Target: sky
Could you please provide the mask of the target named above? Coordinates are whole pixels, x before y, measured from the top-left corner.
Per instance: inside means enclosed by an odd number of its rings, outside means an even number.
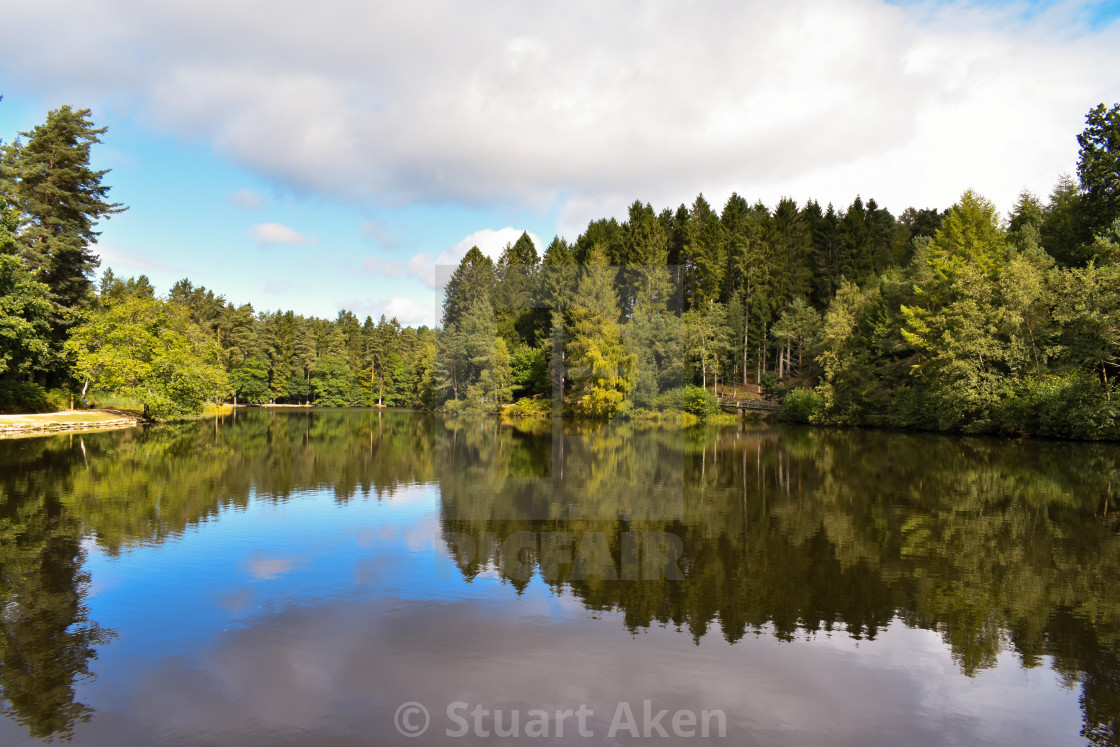
[[[1062,173],[1075,173],[1079,134],[1090,107],[1120,101],[1120,1],[940,2],[712,0],[690,3],[663,0],[538,2],[443,0],[400,2],[218,0],[38,0],[4,8],[5,39],[0,51],[0,138],[8,142],[63,104],[91,109],[94,123],[109,127],[92,159],[128,211],[103,222],[97,251],[117,275],[146,274],[162,294],[184,276],[240,304],[334,318],[340,308],[410,324],[434,324],[440,304],[436,280],[474,244],[493,257],[527,230],[542,251],[555,234],[574,240],[592,218],[623,217],[635,198],[659,209],[692,203],[699,192],[719,208],[732,192],[773,206],[782,196],[845,207],[859,194],[898,214],[908,206],[946,208],[972,188],[1008,212],[1023,188],[1046,197]]]

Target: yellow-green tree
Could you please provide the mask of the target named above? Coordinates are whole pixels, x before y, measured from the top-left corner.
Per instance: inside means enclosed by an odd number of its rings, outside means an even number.
[[[568,375],[572,381],[572,404],[576,412],[587,416],[609,418],[627,411],[632,407],[628,397],[634,386],[636,357],[627,351],[622,338],[618,309],[612,285],[614,270],[605,263],[597,247],[592,250],[591,260],[579,285],[569,313],[567,352]]]
[[[75,374],[82,383],[83,396],[88,389],[133,399],[143,404],[147,414],[154,419],[171,419],[200,413],[206,403],[219,400],[230,388],[217,343],[186,317],[182,309],[153,297],[129,295],[114,303],[98,306],[73,331],[66,345],[67,351],[75,357]]]

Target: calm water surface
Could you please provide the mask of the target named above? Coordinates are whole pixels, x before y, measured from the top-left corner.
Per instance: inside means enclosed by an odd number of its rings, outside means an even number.
[[[76,745],[281,745],[725,743],[767,745],[1120,744],[1120,510],[1112,493],[1120,461],[1117,446],[1006,441],[806,429],[643,430],[627,424],[502,426],[389,411],[251,411],[193,426],[1,441],[0,457],[0,745],[70,739]],[[405,702],[426,706],[428,730],[417,740],[400,734],[426,721]]]

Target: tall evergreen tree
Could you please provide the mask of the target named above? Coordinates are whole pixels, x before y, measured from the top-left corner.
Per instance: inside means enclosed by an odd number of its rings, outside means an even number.
[[[689,212],[682,258],[685,265],[685,302],[689,308],[700,308],[719,298],[722,287],[724,264],[724,233],[718,216],[701,193]]]
[[[90,110],[65,106],[50,112],[45,123],[20,134],[28,140],[7,146],[14,202],[22,216],[20,235],[23,253],[30,266],[50,289],[53,299],[62,310],[83,306],[90,296],[92,272],[100,262],[92,247],[100,233],[95,230],[98,221],[127,209],[121,204],[107,201],[109,186],[101,183],[108,170],[95,170],[90,167],[90,149],[106,131],[106,127],[96,128],[89,119]]]
[[[1087,223],[1083,232],[1083,239],[1088,240],[1091,236],[1110,228],[1115,220],[1120,219],[1120,103],[1108,108],[1102,103],[1090,111],[1086,117],[1088,126],[1078,137],[1080,147],[1078,174],[1083,192],[1084,214]]]
[[[446,285],[443,307],[443,326],[446,328],[458,323],[466,310],[484,299],[489,302],[492,297],[496,279],[493,261],[484,255],[478,247],[474,246],[467,253],[449,279]]]

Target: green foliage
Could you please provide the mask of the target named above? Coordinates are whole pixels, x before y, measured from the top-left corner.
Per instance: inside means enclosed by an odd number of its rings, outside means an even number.
[[[49,368],[49,360],[52,355],[50,317],[52,309],[47,286],[35,280],[32,274],[25,270],[20,259],[15,256],[0,254],[0,375],[22,376]]]
[[[1120,440],[1120,401],[1113,402],[1094,376],[1082,372],[1061,375],[1030,376],[1020,382],[1014,394],[1003,404],[1000,420],[1001,430],[1014,435],[1032,435],[1061,438],[1108,440]]]
[[[877,289],[865,292],[853,284],[844,281],[824,316],[819,338],[820,352],[816,359],[823,372],[817,390],[821,403],[816,422],[850,425],[863,423],[866,415],[877,412],[883,404],[877,398],[876,385],[876,368],[874,354],[869,344],[872,308],[878,301]]]
[[[351,371],[344,357],[337,353],[326,353],[316,361],[311,374],[311,383],[315,406],[338,407],[346,407],[355,404],[355,394],[352,387]]]
[[[821,407],[821,397],[813,391],[798,388],[790,391],[783,400],[779,416],[780,420],[785,422],[806,424],[812,422]]]
[[[999,226],[998,214],[993,204],[969,189],[962,196],[959,202],[952,207],[929,244],[925,258],[937,284],[953,284],[968,270],[981,278],[994,275],[1005,261],[1006,243]]]
[[[48,113],[45,123],[21,134],[28,141],[9,145],[6,160],[12,183],[12,197],[22,217],[20,232],[21,249],[30,266],[50,289],[53,298],[63,310],[81,305],[89,297],[91,273],[100,261],[90,248],[98,234],[94,229],[98,220],[124,210],[123,205],[106,201],[109,187],[101,182],[108,170],[93,171],[90,167],[90,147],[99,141],[106,128],[96,128],[89,119],[90,110],[64,106]]]
[[[40,385],[11,378],[0,378],[0,414],[11,414],[49,412],[56,409],[51,404],[47,396],[47,392]]]
[[[130,296],[110,305],[96,307],[73,331],[66,345],[67,351],[75,357],[75,373],[85,388],[137,399],[154,419],[163,420],[200,414],[205,403],[219,400],[230,386],[216,344],[174,306],[153,298]]]
[[[1076,266],[1084,264],[1088,258],[1085,246],[1086,238],[1083,201],[1081,191],[1071,177],[1063,174],[1058,181],[1043,212],[1043,219],[1040,235],[1041,244],[1047,253],[1066,266]]]
[[[154,381],[196,368],[190,363],[150,371],[154,360],[183,358],[182,349],[213,349],[228,378],[221,391],[237,401],[434,408],[450,399],[449,409],[491,411],[519,395],[551,393],[567,413],[608,419],[641,408],[682,408],[685,385],[780,400],[790,392],[787,416],[833,424],[878,424],[967,432],[1015,432],[1098,437],[1111,431],[1074,412],[1107,414],[1120,364],[1120,220],[1110,212],[1115,199],[1117,107],[1090,111],[1076,182],[1064,177],[1047,201],[1021,193],[1004,230],[993,204],[969,190],[949,210],[907,208],[897,219],[871,199],[855,198],[847,208],[781,199],[772,209],[733,193],[718,215],[701,194],[689,205],[660,210],[635,200],[624,219],[593,220],[572,244],[556,236],[541,258],[527,233],[506,248],[497,264],[473,247],[447,280],[442,329],[402,327],[395,319],[363,320],[344,309],[332,320],[253,310],[182,279],[162,301],[146,277],[121,279],[106,270],[89,324],[118,307],[131,309],[122,322],[137,341],[130,348],[106,327],[109,347],[140,363],[131,373],[105,352],[97,370],[115,396],[163,397]],[[84,160],[101,133],[79,111],[52,111],[47,123],[3,151],[3,181],[13,201],[0,209],[0,321],[0,376],[52,386],[92,382],[89,354],[102,344],[86,334],[86,368],[70,368],[80,346],[59,350],[57,335],[85,312],[86,296],[64,306],[48,277],[48,255],[68,267],[75,288],[89,281],[96,221],[121,208],[105,201],[104,172],[89,171]],[[88,193],[67,228],[47,215],[46,183],[62,189],[67,171],[80,177],[67,188]],[[1068,416],[1026,417],[1022,402],[1067,403]],[[69,148],[57,173],[43,174],[44,143]],[[142,323],[135,320],[165,306],[173,324]],[[65,244],[81,248],[83,255],[54,251]],[[793,394],[791,387],[813,387],[812,394]]]
[[[1087,127],[1078,138],[1080,147],[1078,174],[1083,192],[1084,211],[1087,222],[1086,233],[1092,235],[1110,227],[1120,216],[1120,103],[1108,108],[1101,102],[1086,115]]]
[[[552,413],[552,400],[541,397],[527,397],[519,400],[503,410],[503,417],[526,417],[535,418],[550,417]]]
[[[235,395],[235,399],[248,404],[262,404],[270,401],[272,393],[268,381],[268,362],[262,355],[254,355],[246,360],[242,365],[235,368],[229,373],[230,385]]]
[[[468,310],[476,306],[484,300],[489,302],[493,293],[496,280],[494,263],[476,247],[472,247],[465,256],[446,283],[443,310],[443,327],[448,328],[459,323]]]
[[[549,392],[551,388],[551,381],[548,362],[548,357],[543,349],[520,345],[513,350],[511,357],[511,377],[513,389],[520,394],[529,395]]]
[[[627,398],[633,388],[636,357],[627,350],[623,342],[612,284],[612,274],[596,250],[579,285],[574,301],[575,305],[569,312],[567,362],[572,380],[573,410],[580,415],[599,418],[609,418],[626,413],[632,405]]]
[[[676,387],[658,395],[653,403],[653,408],[658,411],[667,412],[673,411],[684,412],[684,397],[685,387]]]
[[[705,388],[693,386],[684,387],[681,397],[681,410],[700,417],[712,416],[720,411],[719,401],[715,394]]]

